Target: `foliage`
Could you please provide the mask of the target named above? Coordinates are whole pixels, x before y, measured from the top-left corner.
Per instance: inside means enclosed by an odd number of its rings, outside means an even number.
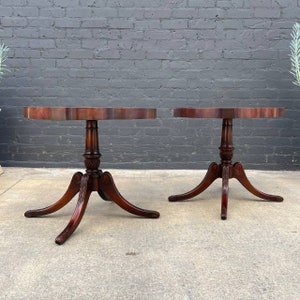
[[[291,36],[290,48],[291,52],[290,57],[291,65],[291,69],[290,73],[294,76],[295,81],[292,83],[298,86],[300,86],[300,25],[299,23],[295,23],[292,29]]]
[[[5,63],[5,62],[7,58],[7,54],[9,50],[9,49],[6,45],[2,44],[0,46],[0,80],[4,74],[4,73],[9,71],[6,66]]]

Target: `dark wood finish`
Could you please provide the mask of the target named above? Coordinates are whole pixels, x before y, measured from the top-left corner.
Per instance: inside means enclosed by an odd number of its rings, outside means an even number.
[[[24,107],[24,117],[32,119],[57,120],[93,120],[132,119],[152,119],[156,118],[156,108],[129,108],[119,107],[115,108],[91,107]]]
[[[174,117],[199,118],[220,118],[224,119],[245,118],[268,118],[283,117],[285,110],[284,108],[266,107],[248,107],[246,108],[174,108],[173,113]]]
[[[65,229],[56,237],[55,242],[60,245],[64,243],[77,228],[85,212],[90,195],[94,191],[98,192],[99,196],[105,200],[114,202],[123,209],[132,214],[149,218],[159,218],[159,213],[155,211],[143,209],[133,205],[122,196],[115,185],[112,175],[108,172],[103,172],[100,168],[100,159],[101,155],[99,151],[98,130],[97,118],[102,120],[107,119],[155,118],[157,110],[153,109],[108,108],[52,108],[46,107],[43,111],[43,107],[26,107],[24,114],[26,118],[57,120],[74,120],[87,118],[86,125],[85,153],[83,154],[86,173],[77,172],[73,176],[65,194],[60,199],[50,206],[41,209],[25,211],[25,217],[35,217],[53,213],[59,210],[71,201],[75,195],[79,193],[77,204],[72,217]]]
[[[266,107],[262,108],[178,108],[174,109],[174,117],[199,118],[223,118],[222,122],[221,143],[219,148],[219,152],[221,160],[220,165],[215,162],[211,163],[204,178],[200,183],[200,184],[190,191],[183,194],[170,196],[168,201],[179,201],[192,198],[200,194],[206,189],[218,178],[222,178],[221,217],[224,221],[227,217],[228,198],[229,186],[229,179],[236,178],[248,191],[256,196],[265,200],[280,202],[284,199],[280,196],[272,195],[264,193],[254,187],[250,182],[246,175],[243,167],[240,162],[232,163],[234,149],[233,144],[233,118],[267,118],[280,117],[284,115],[284,108],[279,108]]]

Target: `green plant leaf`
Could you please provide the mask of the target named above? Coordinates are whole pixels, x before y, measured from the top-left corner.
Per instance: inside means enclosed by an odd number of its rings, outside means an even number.
[[[300,86],[300,24],[296,22],[293,26],[291,34],[290,51],[291,51],[290,55],[291,67],[291,72],[290,72],[293,76],[295,80],[292,83],[298,86]]]
[[[0,79],[1,79],[3,75],[9,71],[5,64],[4,63],[7,59],[7,54],[9,50],[9,49],[6,45],[2,44],[0,46]]]

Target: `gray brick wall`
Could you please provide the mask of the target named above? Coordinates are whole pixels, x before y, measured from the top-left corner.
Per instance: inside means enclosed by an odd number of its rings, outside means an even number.
[[[292,79],[289,73],[289,45],[291,26],[300,18],[300,0],[234,0],[228,1],[208,0],[0,0],[0,41],[6,43],[11,49],[8,64],[11,71],[0,83],[0,165],[5,166],[69,167],[82,166],[84,123],[80,121],[64,122],[38,121],[23,119],[22,106],[34,105],[63,106],[93,106],[158,107],[158,120],[106,121],[100,122],[99,129],[103,167],[146,168],[206,168],[211,161],[219,161],[218,150],[220,140],[221,120],[196,120],[172,118],[171,109],[178,106],[208,107],[213,106],[283,106],[288,109],[284,119],[252,120],[234,120],[235,160],[241,160],[247,168],[262,169],[299,169],[300,162],[299,151],[300,146],[299,131],[300,89],[292,85]]]

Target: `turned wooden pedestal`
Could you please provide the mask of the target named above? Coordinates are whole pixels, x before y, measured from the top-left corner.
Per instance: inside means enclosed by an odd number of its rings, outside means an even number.
[[[172,202],[184,200],[192,198],[200,194],[206,189],[218,178],[222,179],[221,219],[225,220],[227,217],[228,197],[229,189],[229,179],[235,178],[251,193],[258,197],[267,200],[280,202],[284,199],[280,196],[267,194],[259,190],[252,185],[246,175],[243,166],[240,162],[232,163],[234,149],[233,144],[233,118],[269,118],[280,117],[284,115],[284,108],[260,107],[262,108],[178,108],[174,109],[174,117],[193,118],[221,118],[222,120],[221,144],[219,150],[221,160],[219,164],[215,162],[211,163],[204,178],[200,183],[200,184],[190,191],[183,194],[170,196],[168,200]]]
[[[41,209],[25,211],[25,217],[35,217],[52,213],[57,211],[63,207],[72,200],[75,195],[79,193],[77,204],[71,220],[63,231],[56,237],[55,242],[60,245],[64,243],[77,228],[84,214],[91,192],[96,191],[102,199],[114,202],[122,208],[130,213],[148,218],[159,218],[159,213],[155,211],[143,209],[133,205],[129,202],[120,194],[115,185],[112,176],[109,172],[103,172],[100,168],[100,157],[98,137],[98,120],[119,119],[152,119],[156,117],[156,109],[130,108],[77,108],[55,107],[25,107],[24,116],[33,119],[56,120],[86,120],[86,134],[85,153],[83,154],[86,171],[84,175],[80,172],[75,173],[64,195],[52,205]]]

